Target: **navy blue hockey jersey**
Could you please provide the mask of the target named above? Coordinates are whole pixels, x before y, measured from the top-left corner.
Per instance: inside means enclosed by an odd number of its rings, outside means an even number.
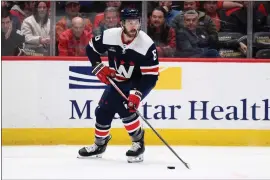
[[[155,85],[158,78],[159,63],[158,58],[157,51],[154,43],[150,37],[144,32],[141,30],[133,41],[126,44],[123,43],[122,36],[122,28],[110,28],[112,29],[105,30],[103,34],[92,38],[89,42],[89,44],[86,49],[87,55],[93,66],[97,64],[97,62],[101,62],[100,55],[107,51],[108,55],[109,67],[116,71],[116,76],[113,80],[120,83],[124,83],[131,82],[132,86],[131,88],[136,89],[142,92],[143,96],[147,94]]]

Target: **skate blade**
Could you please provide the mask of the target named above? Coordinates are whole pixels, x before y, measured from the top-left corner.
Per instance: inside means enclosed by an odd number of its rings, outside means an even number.
[[[77,157],[79,159],[95,159],[102,158],[102,154],[95,155],[89,156],[82,156],[78,154]]]
[[[127,156],[127,159],[128,163],[136,163],[143,162],[144,158],[143,159],[143,154],[142,154],[138,156]]]

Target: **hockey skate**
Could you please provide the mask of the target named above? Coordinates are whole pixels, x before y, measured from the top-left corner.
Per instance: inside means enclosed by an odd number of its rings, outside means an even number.
[[[107,147],[108,142],[109,142],[112,137],[111,135],[106,138],[105,143],[104,145],[98,145],[94,143],[93,145],[86,147],[81,148],[78,153],[78,158],[92,158],[90,157],[97,158],[101,158],[103,153],[104,153]]]
[[[131,147],[126,153],[128,163],[136,163],[141,162],[145,159],[143,159],[143,154],[145,150],[144,141],[144,135],[141,140],[136,142],[133,142]]]

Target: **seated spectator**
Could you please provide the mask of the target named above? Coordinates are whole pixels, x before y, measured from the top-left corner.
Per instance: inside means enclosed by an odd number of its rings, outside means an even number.
[[[171,22],[176,15],[179,14],[180,11],[179,11],[172,9],[172,1],[159,1],[159,6],[164,8],[166,11],[166,24],[169,26],[171,26]]]
[[[56,24],[56,41],[60,40],[59,39],[60,34],[66,30],[70,28],[71,28],[72,24],[71,22],[73,18],[78,16],[81,17],[80,12],[79,14],[80,9],[80,5],[78,1],[67,1],[66,4],[65,8],[67,15],[67,16],[61,18]],[[92,24],[90,20],[86,18],[83,18],[85,26],[85,30],[89,32],[90,33],[92,33]]]
[[[217,42],[213,42],[208,34],[205,29],[199,26],[199,13],[194,10],[189,10],[185,12],[183,16],[184,18],[184,27],[180,28],[177,32],[176,37],[177,50],[176,55],[178,57],[220,57],[217,50],[215,49],[210,48],[214,46],[215,46]]]
[[[104,13],[99,13],[95,16],[94,23],[94,28],[95,30],[98,26],[99,28],[100,23],[104,20]],[[120,2],[122,1],[107,1],[106,4],[107,7],[114,7],[118,9],[118,12],[120,12],[120,8],[122,3]],[[119,21],[120,23],[120,18]]]
[[[105,9],[104,14],[104,19],[102,23],[100,23],[99,27],[94,30],[94,36],[100,35],[104,30],[109,29],[115,27],[120,27],[119,18],[119,13],[117,8],[113,7],[109,7]]]
[[[173,57],[175,50],[176,44],[175,37],[175,33],[174,29],[168,26],[165,22],[166,11],[161,7],[158,7],[153,10],[151,15],[150,18],[150,22],[148,26],[147,32],[148,34],[152,39],[154,41],[157,48],[158,54],[161,57]]]
[[[39,1],[35,6],[33,15],[27,18],[23,21],[21,29],[23,34],[25,35],[25,42],[26,49],[34,50],[36,54],[43,55],[49,55],[50,34],[50,20],[48,16],[48,12],[49,10],[47,7],[47,3],[43,1]]]
[[[2,56],[16,56],[20,54],[21,53],[20,49],[22,49],[24,41],[24,37],[18,29],[13,28],[12,20],[10,12],[5,8],[3,8],[1,14],[1,23],[2,27],[1,32],[1,38],[2,38],[1,42],[2,46],[1,48],[2,52]]]
[[[209,35],[211,40],[216,41],[214,42],[218,41],[218,38],[216,26],[212,20],[206,13],[201,11],[197,11],[198,7],[198,2],[194,1],[184,1],[184,11],[179,13],[172,21],[172,26],[175,30],[177,34],[177,32],[178,30],[184,27],[184,12],[190,10],[195,10],[199,14],[198,25],[199,28],[204,30]]]
[[[59,56],[85,56],[86,54],[85,48],[86,46],[89,42],[92,37],[92,34],[85,30],[85,25],[83,19],[80,17],[76,17],[72,19],[72,28],[65,31],[60,35],[59,40],[58,48],[59,52]]]

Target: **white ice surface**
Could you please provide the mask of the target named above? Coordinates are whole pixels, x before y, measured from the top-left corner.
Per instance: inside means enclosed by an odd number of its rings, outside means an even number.
[[[108,146],[107,150],[102,159],[77,159],[77,152],[82,146],[64,146],[4,146],[2,150],[2,171],[3,179],[95,179],[179,179],[184,178],[193,179],[197,178],[204,179],[226,178],[235,179],[250,179],[259,178],[270,179],[270,147],[203,147],[183,146],[173,147],[180,157],[190,165],[191,170],[188,170],[169,150],[166,146],[146,146],[146,151],[144,155],[144,162],[139,164],[130,164],[126,162],[125,152],[130,147],[126,146]],[[177,168],[173,170],[167,169],[167,166],[174,166]]]

